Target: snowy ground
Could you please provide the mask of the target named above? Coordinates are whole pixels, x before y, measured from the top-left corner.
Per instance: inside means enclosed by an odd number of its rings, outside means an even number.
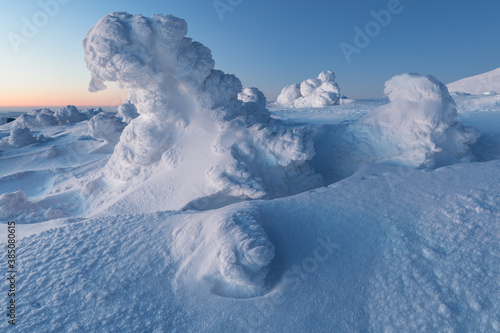
[[[500,109],[494,97],[456,96],[460,120],[479,129],[483,135],[473,148],[477,162],[424,170],[364,162],[351,176],[339,175],[326,153],[349,124],[389,101],[385,98],[317,109],[271,109],[273,116],[282,119],[289,128],[307,128],[314,138],[317,155],[311,164],[323,177],[326,186],[286,198],[221,204],[222,208],[203,211],[150,211],[137,205],[129,212],[100,212],[97,216],[83,207],[81,194],[74,191],[75,186],[108,161],[111,152],[99,152],[104,143],[88,137],[87,121],[41,128],[34,132],[50,139],[20,148],[2,150],[0,157],[1,168],[0,193],[25,192],[31,224],[17,224],[19,272],[17,306],[17,330],[24,332],[145,331],[149,332],[224,331],[401,332],[405,331],[484,332],[500,331],[500,150]],[[259,267],[271,261],[262,286],[244,287],[228,282],[240,279],[261,279]],[[48,207],[58,211],[62,218],[47,220]],[[0,126],[0,137],[8,137],[11,124]],[[2,239],[6,240],[7,226],[0,230]],[[155,189],[150,187],[148,195],[155,196]],[[1,290],[8,290],[5,279]]]

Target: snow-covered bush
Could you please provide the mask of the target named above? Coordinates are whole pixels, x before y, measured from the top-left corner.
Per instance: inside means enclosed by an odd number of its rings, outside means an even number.
[[[137,109],[134,104],[132,104],[128,99],[121,104],[118,108],[117,116],[121,118],[123,122],[128,123],[132,120],[138,117],[140,115],[137,113]]]
[[[38,138],[33,136],[29,128],[25,127],[21,127],[15,126],[11,129],[10,135],[7,140],[8,144],[12,146],[17,148],[26,146],[36,142],[38,139],[42,139],[44,137],[43,136]]]
[[[99,107],[95,108],[93,108],[85,109],[81,111],[80,112],[85,115],[86,120],[89,120],[96,115],[102,112],[105,112]]]
[[[121,133],[127,124],[123,122],[119,119],[115,113],[109,112],[101,112],[90,119],[88,123],[89,135],[97,140],[102,140],[110,144],[115,145],[119,141]]]
[[[34,128],[41,127],[58,125],[59,122],[55,116],[54,112],[49,109],[43,108],[45,109],[36,109],[29,112],[20,116],[14,121],[14,125],[20,127]]]
[[[385,94],[390,98],[390,103],[380,107],[349,129],[347,133],[360,154],[362,160],[380,161],[415,167],[431,168],[444,165],[471,160],[470,147],[476,141],[480,134],[477,130],[471,127],[466,127],[456,120],[457,115],[456,106],[445,85],[432,76],[423,76],[416,74],[403,74],[394,77],[386,83]]]
[[[294,84],[283,88],[281,93],[276,100],[278,104],[285,106],[300,108],[309,108],[324,107],[334,105],[338,105],[340,100],[340,90],[337,83],[335,81],[335,74],[330,71],[325,71],[319,74],[318,78],[305,80],[300,85]]]
[[[321,178],[308,167],[307,162],[313,157],[312,140],[303,132],[285,129],[280,122],[270,119],[263,94],[256,89],[243,89],[240,80],[236,77],[215,69],[210,49],[186,37],[187,25],[184,20],[172,16],[154,15],[150,18],[124,13],[112,13],[99,21],[88,33],[83,42],[86,64],[92,75],[89,90],[94,91],[105,89],[104,81],[115,81],[129,90],[129,100],[135,105],[140,116],[132,120],[125,129],[103,173],[108,177],[128,181],[139,181],[156,170],[161,163],[171,166],[203,153],[204,158],[193,164],[174,167],[169,172],[185,176],[188,169],[190,177],[196,179],[209,176],[205,183],[205,194],[221,193],[240,198],[273,197],[322,185]]]
[[[55,116],[60,124],[67,124],[67,123],[71,124],[80,122],[89,119],[89,115],[85,113],[80,112],[76,107],[72,105],[68,105],[68,106],[62,108],[55,112]]]

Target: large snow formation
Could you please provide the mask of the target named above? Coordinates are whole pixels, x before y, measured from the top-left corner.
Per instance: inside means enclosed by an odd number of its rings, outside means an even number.
[[[339,104],[340,98],[340,90],[337,83],[335,81],[335,74],[330,71],[325,71],[319,74],[318,78],[305,80],[300,85],[294,84],[283,88],[281,93],[276,100],[278,104],[285,106],[300,108],[309,108],[324,107]]]
[[[471,94],[487,94],[496,93],[500,94],[500,68],[498,68],[489,72],[471,77],[459,80],[449,84],[447,86],[450,92],[459,92]]]
[[[173,205],[162,208],[181,208],[174,204],[174,200],[188,202],[202,196],[215,195],[244,199],[249,198],[274,197],[295,193],[322,185],[321,177],[315,174],[306,163],[314,156],[313,142],[303,131],[285,129],[280,122],[270,119],[263,94],[255,88],[242,90],[241,81],[236,77],[215,69],[210,50],[200,43],[186,37],[187,25],[185,21],[174,16],[154,15],[150,18],[124,13],[113,13],[101,19],[87,34],[83,42],[86,64],[92,76],[89,88],[93,92],[105,89],[104,81],[117,81],[119,85],[128,89],[130,102],[135,105],[140,116],[130,120],[104,171],[105,177],[126,182],[123,186],[137,185],[155,174],[164,180],[184,178],[183,186],[162,194],[156,200]]]
[[[373,161],[412,167],[432,168],[459,162],[471,161],[470,146],[475,143],[480,134],[474,127],[466,127],[456,120],[457,114],[455,102],[448,92],[447,87],[432,76],[423,76],[416,74],[403,74],[394,77],[386,83],[385,93],[391,102],[378,108],[347,129],[345,139],[351,143],[345,146],[352,151],[347,153],[351,160],[358,161]]]

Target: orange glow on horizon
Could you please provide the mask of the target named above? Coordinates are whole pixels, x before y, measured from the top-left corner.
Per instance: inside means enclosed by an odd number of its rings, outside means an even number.
[[[51,89],[52,91],[45,89],[38,89],[34,92],[30,92],[26,91],[22,92],[18,90],[6,92],[7,94],[0,96],[0,107],[35,107],[58,106],[72,105],[79,106],[119,106],[127,97],[127,90],[111,86],[108,89],[95,93],[88,92],[87,90],[77,89],[74,87],[69,87],[62,89]],[[46,87],[50,89],[52,87]]]

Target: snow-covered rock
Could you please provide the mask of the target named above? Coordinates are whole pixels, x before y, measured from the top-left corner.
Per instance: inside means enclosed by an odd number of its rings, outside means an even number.
[[[300,108],[313,108],[330,106],[339,104],[340,98],[340,90],[337,83],[335,81],[335,74],[330,71],[325,71],[319,74],[318,78],[305,80],[300,85],[294,84],[283,88],[281,93],[276,100],[278,104],[285,106]]]
[[[97,140],[102,140],[109,144],[114,145],[119,141],[121,133],[127,124],[123,122],[119,119],[115,113],[111,112],[100,112],[89,120],[88,124],[89,132],[90,136]]]
[[[449,84],[447,86],[450,92],[459,92],[478,95],[484,94],[499,93],[500,95],[500,68],[498,68],[489,72],[456,81]]]

